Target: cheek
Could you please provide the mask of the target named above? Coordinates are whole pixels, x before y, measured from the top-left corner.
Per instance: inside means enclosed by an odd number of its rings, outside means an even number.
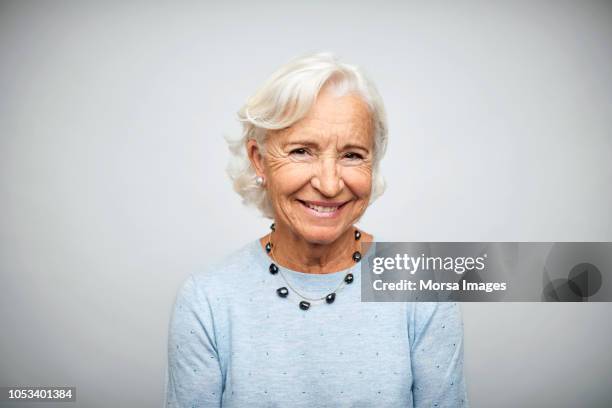
[[[346,168],[343,172],[343,179],[345,184],[351,191],[354,195],[360,198],[368,199],[371,195],[372,181],[372,175],[370,169],[360,168]]]
[[[311,170],[308,164],[288,162],[280,166],[270,169],[269,176],[268,174],[270,190],[273,195],[280,196],[285,196],[299,191],[310,179]]]

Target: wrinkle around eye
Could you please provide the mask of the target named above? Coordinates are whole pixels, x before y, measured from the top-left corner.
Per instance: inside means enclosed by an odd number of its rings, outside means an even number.
[[[353,166],[357,166],[366,165],[370,164],[370,158],[359,153],[352,152],[348,153],[347,153],[340,157],[340,160],[343,164]],[[353,157],[346,157],[349,155],[353,155]]]
[[[312,161],[314,158],[314,156],[308,149],[304,148],[298,148],[290,151],[287,155],[291,160],[299,162]]]

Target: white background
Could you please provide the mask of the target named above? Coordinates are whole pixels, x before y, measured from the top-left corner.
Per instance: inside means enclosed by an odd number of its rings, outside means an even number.
[[[269,222],[241,204],[224,171],[229,155],[222,136],[241,132],[234,113],[273,70],[294,56],[315,51],[331,51],[366,70],[377,84],[389,111],[390,144],[382,169],[389,189],[367,212],[360,227],[390,241],[612,241],[612,4],[604,2],[334,2],[285,3],[269,2],[40,2],[2,2],[0,16],[0,385],[76,385],[79,407],[149,407],[163,404],[167,326],[176,290],[186,275],[265,233]],[[472,407],[605,407],[612,399],[611,304],[484,304],[464,304],[466,373]]]

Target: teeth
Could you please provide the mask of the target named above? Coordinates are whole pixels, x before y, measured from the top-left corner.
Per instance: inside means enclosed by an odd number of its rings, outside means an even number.
[[[330,207],[318,206],[307,203],[307,206],[312,209],[318,212],[329,213],[336,211],[339,208],[337,207]]]

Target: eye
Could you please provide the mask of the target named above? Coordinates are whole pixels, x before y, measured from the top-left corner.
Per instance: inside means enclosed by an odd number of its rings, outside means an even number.
[[[344,155],[344,158],[351,160],[359,160],[363,159],[363,156],[361,154],[354,152],[349,152]]]
[[[290,151],[290,155],[303,156],[309,153],[308,152],[305,148],[298,148]]]

